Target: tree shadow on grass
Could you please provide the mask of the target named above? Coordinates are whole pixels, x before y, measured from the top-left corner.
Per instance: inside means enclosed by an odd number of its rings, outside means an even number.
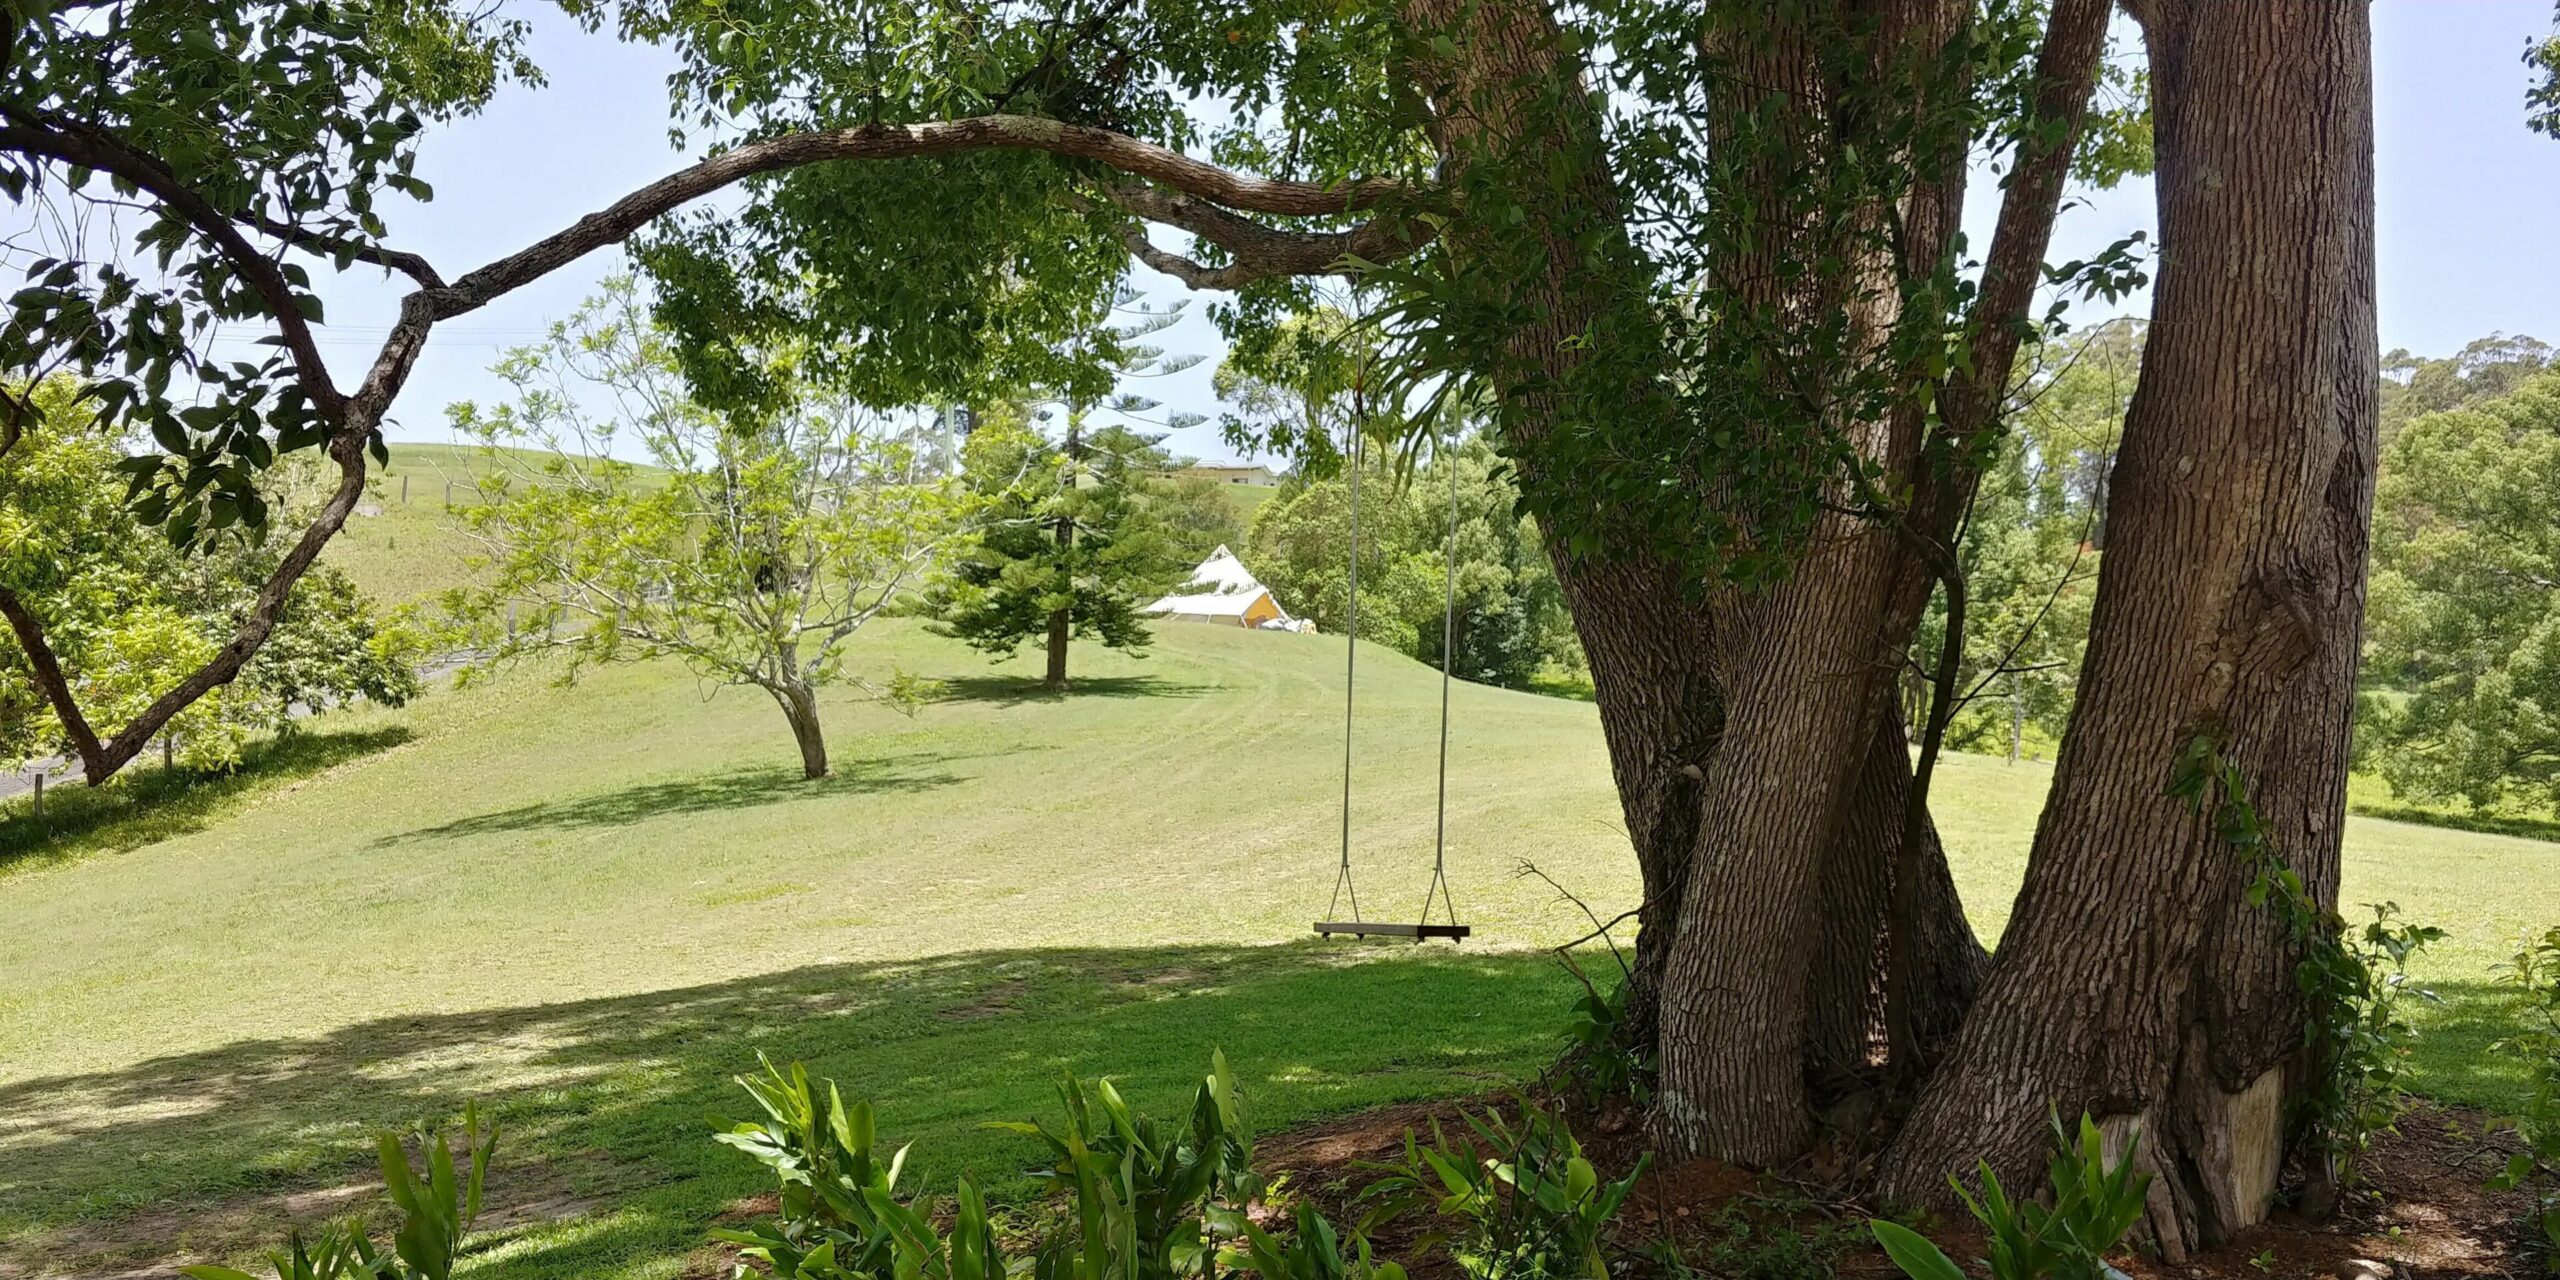
[[[1008,706],[1030,703],[1051,703],[1090,698],[1196,698],[1215,691],[1215,685],[1175,680],[1153,675],[1074,678],[1066,691],[1054,690],[1035,677],[987,675],[942,678],[937,683],[936,702],[977,702]]]
[[[0,808],[0,873],[92,854],[121,853],[206,828],[240,798],[399,746],[416,736],[407,726],[392,725],[336,731],[301,729],[250,743],[239,765],[224,774],[161,770],[155,763],[135,767],[102,788],[68,785],[48,788],[44,797],[44,819],[38,822],[32,796],[17,796]]]
[[[916,792],[963,782],[958,775],[921,767],[964,757],[963,753],[923,752],[891,757],[834,761],[830,777],[806,780],[797,768],[760,766],[636,785],[563,801],[544,801],[384,836],[374,841],[375,847],[389,847],[429,840],[458,839],[505,832],[623,826],[670,815],[718,811],[879,792]]]
[[[477,1280],[615,1280],[700,1247],[706,1227],[741,1197],[771,1189],[756,1166],[710,1140],[714,1116],[752,1110],[731,1078],[755,1070],[758,1051],[840,1081],[846,1096],[875,1100],[884,1137],[916,1145],[908,1167],[929,1192],[972,1170],[1002,1198],[1025,1197],[1036,1147],[983,1122],[1047,1115],[1059,1069],[1110,1075],[1139,1108],[1177,1117],[1216,1047],[1236,1065],[1263,1131],[1391,1101],[1484,1092],[1544,1064],[1571,984],[1542,954],[1304,944],[1258,946],[986,950],[915,961],[817,965],[719,983],[649,993],[461,1013],[378,1018],[307,1038],[248,1040],[100,1072],[0,1085],[1,1271],[34,1263],[72,1273],[246,1250],[282,1232],[291,1218],[377,1198],[344,1190],[365,1181],[369,1131],[451,1116],[467,1097],[492,1105],[508,1134],[490,1188],[502,1216],[528,1220],[481,1241]],[[569,1211],[545,1216],[513,1211],[528,1184]]]

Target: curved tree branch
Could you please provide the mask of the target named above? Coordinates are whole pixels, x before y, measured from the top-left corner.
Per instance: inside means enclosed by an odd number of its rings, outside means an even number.
[[[1185,230],[1227,250],[1235,259],[1225,267],[1215,269],[1153,245],[1139,226],[1132,226],[1124,239],[1137,259],[1198,289],[1230,290],[1267,277],[1329,274],[1342,270],[1346,258],[1372,262],[1392,261],[1419,251],[1436,237],[1436,227],[1422,218],[1383,216],[1353,228],[1330,232],[1295,232],[1269,227],[1202,199],[1133,181],[1105,186],[1103,194],[1120,207],[1144,219]]]
[[[1413,192],[1407,184],[1384,178],[1337,185],[1260,178],[1241,174],[1124,133],[1027,116],[992,115],[920,124],[877,124],[775,137],[746,144],[657,181],[521,251],[470,272],[443,289],[427,291],[436,320],[466,313],[587,253],[625,239],[646,223],[692,200],[751,176],[830,161],[873,161],[983,150],[1023,150],[1086,159],[1235,210],[1289,216],[1326,216],[1358,211]]]
[[[15,593],[0,587],[0,614],[5,614],[23,651],[27,656],[36,682],[55,710],[74,749],[86,765],[93,765],[100,755],[100,744],[78,704],[40,625]]]
[[[13,124],[0,127],[0,150],[56,160],[114,175],[147,192],[197,230],[257,292],[275,322],[293,361],[302,391],[324,417],[335,419],[344,412],[345,398],[332,381],[292,287],[278,264],[244,236],[233,219],[156,158],[129,146],[103,130],[84,126],[65,129],[12,111]]]
[[[414,368],[435,322],[472,311],[597,249],[621,242],[651,220],[706,194],[758,174],[834,161],[894,159],[988,149],[1029,150],[1083,159],[1172,188],[1187,199],[1143,187],[1129,199],[1245,258],[1257,251],[1256,276],[1330,272],[1347,253],[1376,258],[1411,252],[1429,240],[1429,225],[1413,219],[1384,219],[1340,233],[1291,233],[1260,226],[1230,209],[1286,216],[1338,216],[1416,193],[1408,184],[1382,179],[1339,185],[1265,179],[1241,174],[1121,133],[1024,116],[994,115],[916,125],[870,125],[754,141],[670,175],[535,243],[445,284],[418,255],[367,247],[354,256],[405,272],[420,281],[352,397],[331,385],[280,269],[241,234],[242,224],[314,252],[334,252],[358,247],[252,215],[227,215],[152,159],[95,136],[24,119],[0,130],[0,149],[45,156],[123,176],[157,197],[221,249],[271,304],[313,400],[334,427],[327,449],[342,471],[338,487],[262,587],[248,616],[217,656],[158,699],[105,743],[97,740],[62,680],[54,700],[93,785],[113,775],[176,715],[209,691],[233,680],[271,635],[290,592],[350,514],[366,483],[365,447]],[[29,653],[51,660],[40,626],[22,609],[8,608]],[[1141,260],[1176,260],[1148,245]]]

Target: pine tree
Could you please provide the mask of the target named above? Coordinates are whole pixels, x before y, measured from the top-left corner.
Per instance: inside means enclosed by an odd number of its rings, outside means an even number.
[[[1068,646],[1073,639],[1098,640],[1111,649],[1138,650],[1152,642],[1142,608],[1181,583],[1191,564],[1157,501],[1173,462],[1154,436],[1131,424],[1191,425],[1197,416],[1148,417],[1162,405],[1141,395],[1054,388],[1013,412],[991,414],[969,441],[964,462],[968,485],[992,507],[979,538],[946,569],[928,598],[935,631],[1002,659],[1037,637],[1046,647],[1045,687],[1068,688]],[[1199,361],[1133,342],[1174,324],[1182,307],[1147,308],[1125,289],[1117,303],[1138,317],[1128,325],[1099,327],[1082,345],[1084,362],[1109,382],[1175,373]],[[1063,438],[1052,442],[1038,425],[1042,409],[1056,409],[1063,417]]]

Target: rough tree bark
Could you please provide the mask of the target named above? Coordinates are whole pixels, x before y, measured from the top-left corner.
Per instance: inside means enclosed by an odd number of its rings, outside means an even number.
[[[1978,1002],[1882,1167],[1882,1191],[1906,1202],[1941,1200],[1947,1175],[1986,1157],[2004,1176],[2032,1171],[2045,1144],[2047,1108],[2094,1113],[2119,1136],[2135,1125],[2157,1181],[2152,1224],[2170,1257],[2219,1240],[2264,1214],[2280,1165],[2288,1066],[2301,1040],[2288,953],[2268,915],[2244,904],[2236,855],[2184,801],[2164,794],[2175,757],[2198,734],[2212,735],[2246,778],[2283,856],[2325,903],[2335,891],[2376,428],[2371,88],[2368,13],[2357,0],[2158,0],[2140,6],[2154,82],[2162,259],[2144,365],[2111,484],[2109,547],[2079,696],[2015,915]]]
[[[1645,890],[1629,1015],[1634,1038],[1648,1044],[1675,1015],[1690,1032],[1722,1029],[1697,994],[1720,984],[1703,972],[1724,965],[1760,987],[1752,1006],[1780,1008],[1778,1016],[1730,1031],[1778,1098],[1728,1128],[1734,1147],[1773,1158],[1799,1149],[1806,1126],[1805,1077],[1853,1073],[1871,1062],[1881,995],[1881,936],[1910,777],[1901,734],[1881,735],[1890,709],[1876,695],[1900,643],[1877,626],[1897,549],[1873,527],[1842,524],[1775,601],[1704,592],[1690,575],[1638,551],[1557,558],[1557,569],[1591,660],[1605,735]],[[1419,27],[1450,35],[1459,57],[1423,74],[1439,106],[1436,134],[1455,187],[1464,190],[1470,165],[1532,165],[1576,180],[1533,197],[1531,212],[1551,249],[1508,288],[1540,321],[1514,330],[1497,364],[1516,393],[1506,425],[1527,485],[1559,483],[1538,457],[1543,435],[1564,415],[1582,356],[1576,337],[1615,319],[1644,280],[1581,233],[1621,217],[1622,200],[1590,141],[1594,128],[1544,5],[1417,0],[1407,11]],[[1932,834],[1923,861],[1936,1008],[1931,1025],[1952,1027],[1982,966]],[[1788,942],[1769,935],[1763,904],[1731,900],[1767,878],[1731,864],[1756,857],[1785,885]],[[1738,764],[1727,712],[1737,682],[1754,697],[1754,738]],[[1705,936],[1729,951],[1665,979],[1684,940]],[[1460,259],[1483,249],[1462,219],[1443,235]],[[1711,866],[1722,891],[1702,896],[1690,871]],[[1808,989],[1818,992],[1823,1019],[1807,1024]],[[1770,777],[1789,778],[1788,795],[1762,785]],[[1723,825],[1748,812],[1750,835]],[[1660,1002],[1668,992],[1686,1003],[1676,1015]]]
[[[1901,848],[1902,812],[1893,812],[1889,845],[1849,836],[1858,800],[1886,797],[1857,785],[1884,723],[1893,717],[1893,681],[1919,616],[1892,608],[1913,549],[1886,523],[1854,512],[1862,496],[1837,474],[1825,478],[1827,507],[1786,581],[1764,591],[1728,594],[1717,611],[1725,718],[1723,742],[1705,777],[1694,862],[1665,973],[1656,1135],[1674,1152],[1774,1165],[1803,1152],[1812,1138],[1811,1053],[1846,1050],[1840,1018],[1816,1028],[1809,972],[1872,956],[1872,944],[1823,914],[1842,905],[1837,879]],[[1799,170],[1863,140],[1841,103],[1844,76],[1885,77],[1921,100],[1939,84],[1930,71],[1969,9],[1945,0],[1899,0],[1861,13],[1774,15],[1741,45],[1721,53],[1736,65],[1711,97],[1711,126],[1741,150],[1739,189],[1768,210],[1721,272],[1725,307],[1770,318],[1782,341],[1790,323],[1845,310],[1859,341],[1880,348],[1902,319],[1897,281],[1935,269],[1954,234],[1964,175],[1961,161],[1909,153],[1910,182],[1866,205],[1791,210],[1784,195]],[[1798,423],[1738,423],[1774,449],[1802,451],[1828,472],[1826,434],[1836,433],[1849,454],[1891,476],[1913,476],[1921,455],[1923,419],[1915,410],[1846,422],[1831,404],[1804,402]],[[1845,259],[1840,273],[1790,273],[1788,265]],[[1811,965],[1770,965],[1770,955],[1814,957]],[[1775,351],[1773,365],[1791,365],[1794,352]]]

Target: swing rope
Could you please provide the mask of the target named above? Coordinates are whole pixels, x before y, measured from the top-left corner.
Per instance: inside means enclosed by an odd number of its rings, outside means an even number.
[[[1435,892],[1445,909],[1450,926],[1457,925],[1457,917],[1445,875],[1451,687],[1454,658],[1454,622],[1455,562],[1458,527],[1458,475],[1455,460],[1448,452],[1445,434],[1435,434],[1434,450],[1449,473],[1449,519],[1445,551],[1444,640],[1441,658],[1441,692],[1437,806],[1433,876],[1427,889],[1418,921],[1428,924]]]
[[[1344,768],[1341,810],[1339,869],[1324,921],[1317,924],[1318,933],[1387,934],[1412,937],[1418,942],[1427,937],[1461,939],[1470,935],[1471,927],[1459,924],[1445,869],[1452,670],[1454,661],[1455,558],[1458,527],[1458,478],[1454,459],[1448,455],[1445,436],[1435,436],[1435,452],[1450,471],[1449,520],[1445,551],[1444,616],[1439,747],[1433,872],[1415,925],[1369,923],[1361,915],[1352,867],[1350,842],[1358,603],[1359,513],[1365,441],[1356,420],[1351,425],[1351,476],[1349,498],[1350,560],[1348,576],[1350,599],[1346,614]],[[1347,923],[1335,920],[1336,910],[1347,895],[1353,912]],[[1449,923],[1437,926],[1430,923],[1434,900],[1439,903]]]
[[[1358,596],[1360,490],[1364,439],[1356,418],[1349,426],[1353,446],[1349,501],[1350,558],[1349,563],[1349,599],[1346,629],[1346,653],[1344,757],[1340,831],[1340,868],[1325,918],[1337,919],[1336,909],[1347,890],[1350,899],[1353,924],[1362,922],[1352,870],[1350,844],[1354,710],[1354,678],[1356,671]]]

